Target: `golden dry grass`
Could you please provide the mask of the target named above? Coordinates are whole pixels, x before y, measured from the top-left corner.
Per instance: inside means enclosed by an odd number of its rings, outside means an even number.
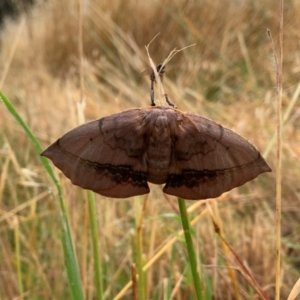
[[[234,130],[254,143],[263,154],[270,145],[267,160],[274,171],[275,165],[275,146],[270,143],[276,131],[275,74],[270,44],[265,30],[270,27],[276,44],[278,35],[277,1],[201,1],[122,1],[91,1],[83,7],[84,73],[86,105],[85,116],[88,121],[132,107],[144,107],[149,105],[149,79],[140,75],[149,66],[144,46],[159,32],[162,32],[150,47],[152,58],[159,64],[174,47],[180,48],[193,43],[198,44],[179,54],[168,64],[164,87],[171,99],[182,111],[191,110]],[[0,104],[0,210],[0,299],[12,299],[21,296],[16,264],[18,244],[20,248],[21,273],[24,295],[28,299],[68,299],[69,295],[59,234],[56,198],[47,192],[52,186],[30,142],[4,106]],[[78,10],[76,2],[52,0],[34,9],[22,30],[2,88],[35,133],[45,146],[78,124],[76,104],[80,101],[78,44]],[[218,199],[218,209],[226,238],[270,298],[274,299],[275,265],[275,173],[266,174]],[[120,200],[106,199],[97,195],[97,206],[106,298],[111,300],[130,280],[132,257],[132,237],[143,198]],[[299,276],[299,258],[300,144],[299,101],[296,100],[283,128],[283,193],[282,300],[286,298]],[[195,226],[195,248],[202,266],[202,273],[207,299],[211,299],[209,293],[216,299],[233,299],[234,292],[220,241],[214,232],[210,216],[203,201],[198,204],[190,217],[201,216]],[[179,239],[166,250],[147,270],[147,294],[150,299],[162,299],[166,288],[174,292],[174,299],[192,299],[192,284],[187,262],[186,250]],[[143,246],[145,263],[181,230],[177,213],[166,200],[159,187],[153,186],[148,200],[143,226]],[[67,179],[60,175],[69,210],[72,229],[85,292],[87,299],[93,299],[94,291],[92,269],[93,263],[89,238],[88,217],[85,192],[71,185]],[[287,109],[296,93],[299,83],[300,60],[299,55],[299,22],[300,4],[296,1],[285,4],[283,110]],[[5,68],[21,22],[8,23],[2,32],[0,60],[1,71]],[[259,299],[240,271],[237,262],[230,256],[231,265],[236,268],[240,299]]]

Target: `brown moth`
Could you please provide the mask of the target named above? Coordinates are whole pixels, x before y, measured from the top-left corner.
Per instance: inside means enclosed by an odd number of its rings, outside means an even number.
[[[188,112],[182,112],[171,107],[157,106],[143,109],[132,109],[105,117],[80,126],[68,132],[45,150],[41,155],[51,159],[56,166],[76,185],[108,197],[122,198],[149,193],[148,181],[155,184],[165,184],[163,189],[164,193],[187,199],[197,200],[216,197],[255,178],[260,174],[272,171],[256,148],[244,138],[230,130],[204,117]]]

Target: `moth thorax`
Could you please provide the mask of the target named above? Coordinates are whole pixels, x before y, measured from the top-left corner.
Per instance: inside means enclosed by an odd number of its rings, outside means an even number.
[[[171,158],[171,153],[172,151],[171,146],[172,142],[171,140],[170,129],[168,123],[167,117],[163,116],[159,116],[157,119],[151,135],[149,141],[147,149],[147,158],[148,180],[151,182],[161,184],[159,183],[164,183],[168,175]]]

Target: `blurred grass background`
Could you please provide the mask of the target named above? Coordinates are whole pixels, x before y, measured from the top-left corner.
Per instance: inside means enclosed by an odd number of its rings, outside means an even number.
[[[149,105],[149,78],[141,74],[149,65],[144,47],[160,31],[159,37],[150,45],[151,56],[157,64],[163,61],[172,49],[198,43],[174,57],[166,67],[164,87],[170,98],[183,111],[192,111],[216,121],[249,139],[264,155],[274,171],[276,153],[271,141],[276,129],[276,77],[270,42],[267,37],[266,28],[271,30],[276,46],[278,38],[278,2],[272,0],[256,1],[170,1],[122,1],[118,0],[102,1],[91,0],[83,2],[84,89],[86,102],[85,119],[90,120],[133,107],[145,107]],[[0,299],[70,299],[67,281],[60,238],[56,192],[28,138],[0,102]],[[45,147],[69,130],[78,125],[77,104],[80,100],[78,41],[78,1],[50,1],[38,3],[17,21],[6,20],[1,33],[0,65],[2,88]],[[300,31],[300,2],[292,1],[285,3],[283,111],[293,104],[283,128],[283,225],[282,298],[285,300],[300,274],[299,244],[300,158],[300,106],[298,98],[300,63],[299,41]],[[226,238],[270,298],[274,299],[275,265],[275,172],[262,175],[253,181],[222,196],[216,202]],[[144,198],[116,200],[97,195],[96,200],[102,255],[105,299],[113,299],[131,278],[131,268],[134,252],[133,239],[138,215]],[[200,217],[194,226],[195,247],[199,260],[206,299],[232,299],[236,296],[220,241],[216,235],[203,201],[197,203],[189,218]],[[192,281],[185,248],[180,237],[146,271],[146,289],[148,299],[194,299]],[[175,199],[163,196],[160,186],[151,186],[142,228],[143,259],[146,264],[181,228]],[[86,299],[95,299],[92,251],[88,221],[87,193],[73,185],[57,171],[61,180],[69,211],[72,230]],[[238,281],[240,299],[258,299],[257,294],[241,273],[232,255],[230,262]],[[131,299],[130,289],[123,299]],[[19,258],[21,270],[17,268]],[[196,204],[189,200],[188,205]]]

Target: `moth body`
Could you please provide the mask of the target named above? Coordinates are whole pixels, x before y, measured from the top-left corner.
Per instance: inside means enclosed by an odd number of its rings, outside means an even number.
[[[148,181],[157,184],[161,184],[165,183],[169,172],[171,156],[171,148],[172,142],[170,132],[170,125],[168,119],[166,115],[159,115],[156,120],[153,130],[150,135],[148,147],[146,147],[147,161],[147,177]]]

